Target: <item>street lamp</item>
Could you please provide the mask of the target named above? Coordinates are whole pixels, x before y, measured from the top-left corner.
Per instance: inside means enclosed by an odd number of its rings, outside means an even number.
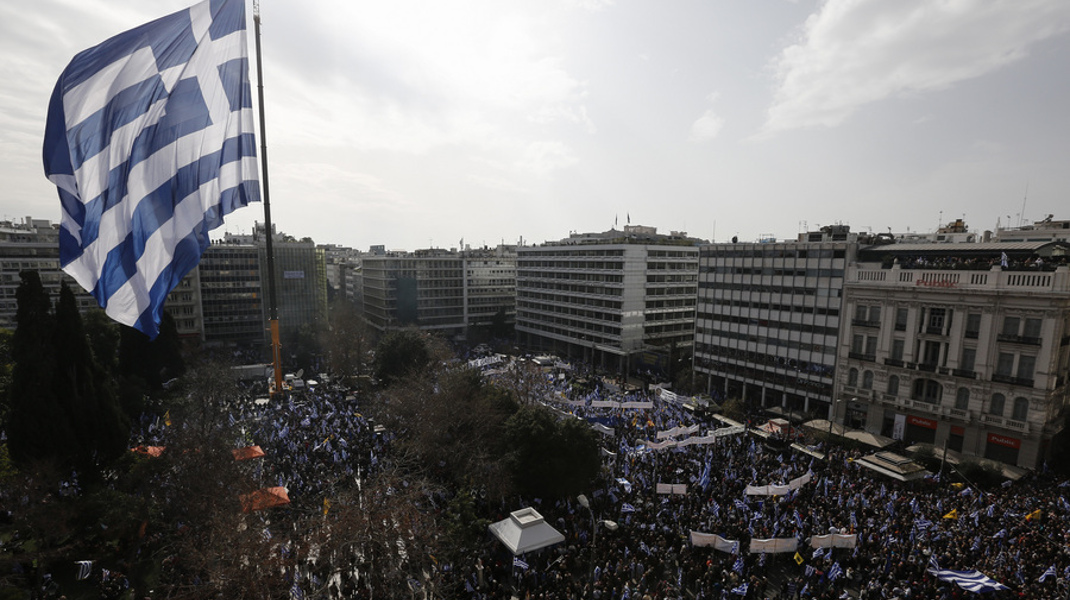
[[[585,495],[581,494],[576,498],[580,505],[587,509],[591,517],[592,539],[590,569],[590,577],[593,583],[594,578],[595,562],[595,557],[597,542],[597,536],[598,524],[611,532],[616,531],[619,526],[617,522],[610,520],[600,520],[596,522],[589,500]]]

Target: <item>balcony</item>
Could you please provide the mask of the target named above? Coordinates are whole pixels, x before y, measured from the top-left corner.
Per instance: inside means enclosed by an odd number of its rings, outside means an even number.
[[[956,377],[971,379],[977,379],[977,372],[970,370],[956,369],[952,369],[951,374]]]
[[[1001,342],[1006,342],[1025,345],[1040,346],[1042,343],[1042,338],[1025,336],[1003,334],[999,334],[996,339]]]
[[[1034,384],[1034,379],[1029,379],[1000,374],[993,374],[991,380],[998,383],[1005,383],[1013,385],[1032,388]]]
[[[1026,434],[1029,430],[1028,422],[1009,419],[1004,419],[1003,425],[1008,429],[1015,430]]]
[[[884,364],[888,366],[899,367],[905,367],[905,362],[900,359],[888,358],[884,358]]]
[[[991,424],[1002,426],[1004,420],[1002,416],[989,414],[982,414],[981,417],[982,422],[986,423]]]
[[[866,354],[854,352],[849,352],[848,354],[849,358],[859,360],[871,362],[876,362],[876,356],[873,354]]]
[[[935,372],[937,368],[937,364],[933,363],[918,363],[916,366],[916,370],[926,372]]]
[[[948,416],[962,420],[970,420],[970,412],[967,410],[948,407],[945,414],[949,415]]]
[[[945,335],[944,330],[943,332],[943,327],[928,326],[924,329],[924,333],[928,334],[941,336]]]
[[[875,328],[879,329],[880,325],[880,321],[867,320],[863,319],[851,319],[852,326],[860,327]]]

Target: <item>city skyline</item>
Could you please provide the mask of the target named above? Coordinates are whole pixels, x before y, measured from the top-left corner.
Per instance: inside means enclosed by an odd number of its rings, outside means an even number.
[[[421,248],[558,240],[572,231],[602,231],[631,222],[714,241],[794,238],[798,232],[840,222],[857,231],[928,231],[962,217],[974,231],[1024,224],[1058,213],[1070,190],[1070,123],[1062,108],[1070,102],[1070,84],[1060,60],[1070,53],[1070,5],[1053,1],[956,3],[788,2],[745,8],[725,2],[632,3],[603,0],[563,0],[549,3],[487,2],[348,4],[263,3],[263,43],[273,222],[282,233],[365,250],[371,245],[410,250]],[[76,53],[120,32],[188,6],[188,0],[65,3],[49,0],[26,6],[0,6],[0,50],[10,59],[0,66],[0,165],[7,187],[0,203],[0,217],[59,219],[59,201],[41,166],[40,151],[48,98],[60,72]],[[232,214],[214,236],[250,231],[264,214],[256,204]]]

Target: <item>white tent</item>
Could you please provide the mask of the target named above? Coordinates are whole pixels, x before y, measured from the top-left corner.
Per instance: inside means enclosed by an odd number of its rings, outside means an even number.
[[[508,518],[489,525],[489,529],[515,556],[556,544],[564,541],[564,536],[545,521],[544,517],[534,509],[529,507],[512,512]]]

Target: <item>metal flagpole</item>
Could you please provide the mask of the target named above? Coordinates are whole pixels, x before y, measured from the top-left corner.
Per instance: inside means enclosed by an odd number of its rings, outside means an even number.
[[[273,250],[273,229],[270,210],[268,168],[263,83],[263,71],[261,54],[259,2],[254,2],[255,46],[257,66],[262,174],[262,187],[265,221],[269,308],[269,320],[271,335],[271,348],[273,365],[274,395],[283,391],[281,364],[281,345],[279,339],[278,310],[275,277],[275,264]]]

